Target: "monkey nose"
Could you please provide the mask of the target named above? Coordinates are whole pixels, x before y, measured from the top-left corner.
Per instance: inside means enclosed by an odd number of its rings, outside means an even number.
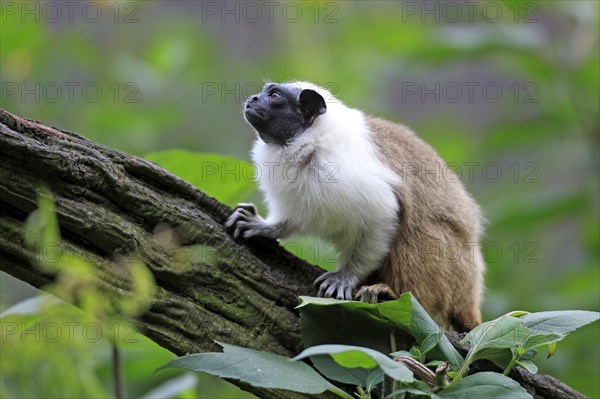
[[[258,96],[256,95],[249,97],[247,101],[246,102],[246,108],[250,108],[252,103],[257,102],[258,100]]]

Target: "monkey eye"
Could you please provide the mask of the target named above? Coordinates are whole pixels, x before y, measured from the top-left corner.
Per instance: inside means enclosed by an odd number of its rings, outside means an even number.
[[[280,98],[281,96],[277,91],[273,91],[269,94],[269,98],[273,100]]]

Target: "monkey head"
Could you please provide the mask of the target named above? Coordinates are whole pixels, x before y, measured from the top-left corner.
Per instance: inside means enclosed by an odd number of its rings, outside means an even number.
[[[265,85],[260,93],[250,96],[244,106],[244,117],[256,130],[261,140],[268,144],[284,146],[312,125],[317,117],[325,113],[327,109],[324,98],[315,90],[302,87],[302,82],[283,84],[269,83]]]

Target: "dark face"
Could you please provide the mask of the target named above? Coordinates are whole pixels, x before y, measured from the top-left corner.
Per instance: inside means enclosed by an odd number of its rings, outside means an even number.
[[[260,137],[265,143],[283,145],[289,143],[292,139],[312,125],[316,117],[326,112],[326,106],[323,97],[314,90],[302,89],[293,85],[271,84],[264,85],[262,92],[249,97],[244,107],[244,117],[257,131]]]

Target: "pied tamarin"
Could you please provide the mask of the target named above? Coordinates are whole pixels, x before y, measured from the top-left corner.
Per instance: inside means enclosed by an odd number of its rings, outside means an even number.
[[[411,292],[433,318],[445,328],[466,331],[481,323],[480,306],[483,288],[484,261],[478,244],[482,231],[482,216],[479,207],[434,149],[405,126],[372,116],[346,106],[325,89],[307,82],[267,83],[261,92],[248,98],[243,109],[244,116],[258,134],[252,152],[253,161],[260,172],[258,178],[269,210],[267,219],[260,218],[253,204],[239,204],[225,224],[235,238],[267,237],[277,239],[295,235],[312,234],[335,244],[339,253],[337,269],[320,276],[315,282],[320,296],[350,300],[362,284],[374,284],[360,289],[355,298],[371,302],[379,298],[396,297],[397,293]]]

